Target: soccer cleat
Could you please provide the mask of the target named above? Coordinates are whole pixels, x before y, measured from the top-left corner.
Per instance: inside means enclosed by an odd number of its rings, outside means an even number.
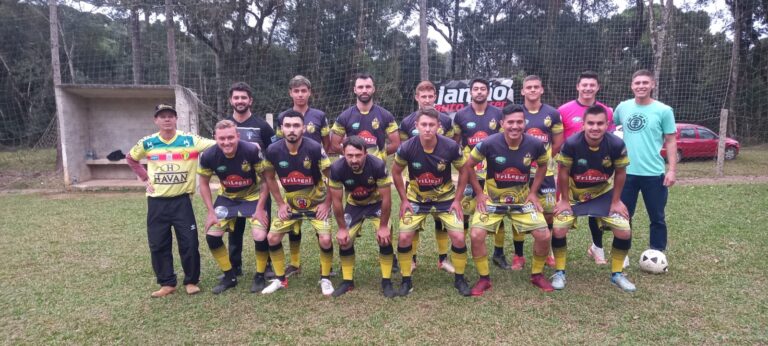
[[[594,259],[595,263],[599,265],[603,265],[607,264],[607,262],[605,258],[604,249],[596,246],[592,243],[588,249],[588,255]]]
[[[218,285],[214,286],[212,290],[210,291],[214,294],[218,294],[222,293],[227,290],[236,286],[238,282],[236,278],[231,278],[233,279],[222,279]]]
[[[382,288],[382,292],[385,297],[390,298],[396,297],[397,295],[393,287],[391,280],[383,280],[381,284]]]
[[[241,276],[243,275],[242,268],[241,266],[237,266],[232,268],[236,271],[235,272],[236,276]],[[222,280],[224,278],[224,274],[222,274],[217,277],[218,280]]]
[[[485,293],[484,292],[489,290],[493,287],[492,286],[490,279],[486,279],[482,278],[477,281],[477,283],[472,287],[471,291],[471,295],[474,296],[481,296]]]
[[[158,290],[151,293],[151,297],[153,298],[157,298],[164,297],[171,294],[175,293],[176,289],[174,286],[160,286],[162,287]]]
[[[321,288],[322,294],[326,296],[330,296],[334,293],[334,289],[331,281],[328,279],[323,278],[318,282]]]
[[[398,293],[399,296],[404,297],[406,296],[413,291],[413,286],[411,281],[409,280],[403,280],[403,281],[400,286]]]
[[[509,270],[511,268],[510,267],[504,255],[493,255],[492,260],[494,264],[500,268],[505,270]]]
[[[285,276],[287,277],[291,277],[292,275],[299,274],[301,273],[301,269],[302,268],[291,265],[288,265],[285,270]]]
[[[554,256],[550,255],[546,258],[545,263],[545,265],[551,268],[554,268],[555,266],[555,260]]]
[[[189,295],[193,295],[201,292],[201,290],[198,285],[194,284],[186,284],[185,287],[186,293]]]
[[[611,282],[618,287],[627,292],[632,292],[636,291],[636,286],[627,279],[626,276],[622,275],[622,273],[613,273],[611,277]]]
[[[260,292],[263,294],[270,294],[276,292],[277,290],[284,289],[288,287],[288,283],[287,280],[271,279],[269,285],[268,285]]]
[[[551,283],[553,288],[557,290],[561,290],[565,288],[566,284],[566,276],[564,271],[559,270],[555,272],[555,274],[550,278],[552,278],[552,282]]]
[[[513,262],[510,268],[512,270],[518,271],[523,269],[525,265],[526,261],[525,257],[524,256],[520,256],[514,255],[513,258]]]
[[[250,287],[250,292],[253,293],[259,292],[263,291],[266,285],[266,281],[265,278],[263,274],[258,274],[258,273],[254,275],[254,276],[251,288]]]
[[[446,258],[446,259],[442,261],[438,261],[438,268],[439,270],[443,270],[449,273],[455,273],[455,269],[449,259]]]
[[[456,279],[454,283],[454,286],[457,290],[461,296],[471,296],[472,292],[466,280],[462,278],[460,279]]]
[[[531,283],[545,292],[550,292],[554,291],[554,289],[550,283],[543,275],[543,274],[538,273],[540,274],[535,274],[531,275]]]
[[[624,260],[623,267],[623,269],[625,269],[629,267],[630,265],[629,256],[627,255]]]
[[[349,281],[343,281],[332,293],[332,297],[337,297],[341,296],[350,291],[351,291],[355,288],[354,283],[355,282]]]
[[[276,274],[275,273],[271,261],[269,264],[268,262],[265,272],[265,278],[268,280],[274,279],[276,278]]]

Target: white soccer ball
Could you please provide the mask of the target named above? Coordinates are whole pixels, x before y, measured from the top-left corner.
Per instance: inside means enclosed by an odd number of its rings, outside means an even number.
[[[640,257],[639,264],[640,269],[646,272],[656,274],[666,273],[668,270],[668,262],[666,257],[664,253],[658,250],[648,249],[642,253]]]

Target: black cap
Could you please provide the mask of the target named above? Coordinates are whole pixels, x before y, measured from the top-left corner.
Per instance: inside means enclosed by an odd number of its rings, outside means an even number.
[[[158,114],[163,111],[170,111],[174,113],[174,115],[177,115],[177,113],[175,109],[172,105],[166,104],[159,104],[155,107],[155,111],[154,115],[156,118]]]

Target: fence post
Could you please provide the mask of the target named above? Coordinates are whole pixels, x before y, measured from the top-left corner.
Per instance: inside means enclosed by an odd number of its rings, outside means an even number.
[[[725,142],[727,135],[728,109],[721,109],[719,128],[719,135],[717,153],[716,173],[716,177],[722,177],[724,174],[724,160]]]

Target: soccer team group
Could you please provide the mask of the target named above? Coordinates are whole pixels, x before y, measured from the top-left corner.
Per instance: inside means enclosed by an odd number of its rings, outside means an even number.
[[[655,85],[653,73],[641,69],[632,76],[631,87],[634,97],[612,109],[595,100],[600,87],[598,75],[588,70],[577,77],[578,98],[557,108],[542,103],[542,79],[532,74],[522,84],[523,103],[498,108],[488,104],[489,81],[477,78],[469,82],[471,101],[452,118],[435,110],[436,88],[429,80],[419,83],[414,93],[419,109],[403,119],[399,127],[391,113],[374,102],[374,77],[363,73],[354,77],[355,104],[340,114],[331,128],[324,112],[310,107],[311,81],[300,75],[290,80],[288,89],[294,105],[278,115],[274,129],[262,118],[251,113],[252,91],[248,85],[238,81],[229,91],[232,116],[215,124],[214,141],[176,130],[177,112],[171,105],[157,105],[153,120],[160,131],[140,140],[125,158],[146,188],[148,198],[147,231],[152,264],[160,288],[151,297],[163,297],[175,292],[177,283],[173,265],[171,228],[176,232],[187,294],[199,293],[200,263],[197,228],[191,200],[198,177],[200,194],[207,210],[204,227],[206,242],[223,275],[212,291],[216,295],[236,286],[242,271],[242,243],[247,218],[254,242],[256,265],[250,292],[268,294],[288,287],[288,277],[301,271],[300,253],[301,225],[306,220],[316,234],[320,250],[320,287],[323,295],[338,297],[354,289],[355,243],[366,221],[371,223],[378,244],[382,294],[387,297],[406,296],[412,291],[419,237],[430,215],[434,220],[439,269],[455,274],[454,286],[461,296],[480,296],[492,287],[486,237],[493,234],[494,250],[490,260],[504,270],[520,270],[525,267],[524,242],[528,233],[533,238],[530,283],[546,292],[566,288],[567,233],[576,227],[577,216],[587,218],[593,241],[587,252],[599,264],[611,264],[610,282],[628,293],[637,289],[624,273],[631,244],[631,220],[641,190],[650,221],[650,248],[665,251],[667,235],[664,213],[669,186],[675,184],[675,122],[672,108],[650,97]],[[332,281],[333,231],[334,227],[343,280],[334,288]],[[512,227],[514,250],[511,266],[504,253],[505,221]],[[479,279],[471,287],[465,278],[469,245]],[[390,220],[393,184],[401,202],[395,219],[399,225],[396,237]],[[604,229],[614,233],[609,260],[602,247]],[[208,182],[216,174],[222,187],[214,199]],[[282,243],[285,234],[289,235],[290,257],[288,264]],[[393,287],[392,275],[399,270],[402,278],[398,288]],[[668,168],[659,153],[664,145],[670,158]],[[623,139],[611,133],[615,125],[623,125]],[[556,271],[551,280],[543,275],[545,264]],[[271,201],[276,202],[277,215],[271,215]],[[386,161],[388,155],[394,155],[391,170]],[[222,239],[229,232],[229,250]],[[340,155],[333,163],[327,153]]]

